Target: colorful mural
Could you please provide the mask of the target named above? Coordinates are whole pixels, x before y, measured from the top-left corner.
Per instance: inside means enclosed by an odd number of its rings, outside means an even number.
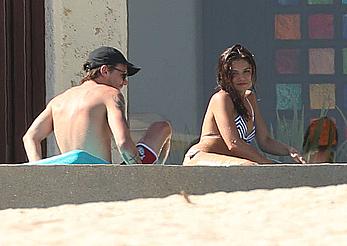
[[[322,110],[327,109],[334,110],[336,105],[343,107],[343,112],[347,109],[346,96],[346,84],[340,80],[347,81],[343,76],[347,74],[347,44],[344,43],[344,39],[347,39],[347,15],[344,10],[347,6],[347,0],[307,0],[303,1],[295,0],[278,0],[275,4],[278,11],[274,13],[274,38],[277,46],[275,52],[275,71],[284,82],[289,80],[285,77],[295,74],[305,79],[305,81],[297,81],[293,80],[291,84],[285,84],[279,81],[276,87],[277,97],[277,110],[284,110],[292,109],[295,104],[298,109],[301,103],[307,102],[311,110]],[[340,99],[336,91],[343,91],[344,93]]]

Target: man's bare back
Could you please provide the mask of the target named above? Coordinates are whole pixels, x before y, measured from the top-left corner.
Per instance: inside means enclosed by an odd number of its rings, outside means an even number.
[[[54,132],[59,149],[62,153],[78,149],[82,149],[94,154],[99,157],[108,161],[111,161],[111,143],[112,133],[107,121],[107,109],[105,103],[106,95],[115,95],[120,94],[118,90],[109,86],[98,84],[92,81],[87,81],[81,85],[70,89],[53,99],[50,104],[52,112]]]

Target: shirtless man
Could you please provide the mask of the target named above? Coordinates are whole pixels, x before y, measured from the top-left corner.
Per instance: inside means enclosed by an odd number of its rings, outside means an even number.
[[[111,162],[111,140],[113,136],[122,158],[126,164],[145,163],[153,163],[157,161],[160,154],[160,163],[165,163],[169,151],[172,132],[170,124],[166,121],[156,122],[152,124],[137,145],[132,140],[125,116],[125,101],[120,89],[128,83],[127,77],[135,74],[141,69],[127,61],[121,52],[115,48],[103,46],[91,52],[87,61],[83,66],[86,76],[81,80],[80,85],[71,88],[52,99],[41,114],[35,119],[23,138],[24,146],[30,163],[42,159],[41,142],[53,131],[61,153],[77,150],[82,150],[109,163]]]

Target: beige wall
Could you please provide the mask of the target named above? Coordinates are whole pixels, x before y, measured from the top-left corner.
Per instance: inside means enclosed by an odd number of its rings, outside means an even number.
[[[47,102],[56,95],[69,88],[79,83],[82,75],[82,65],[90,51],[95,48],[102,45],[112,46],[117,48],[127,55],[127,0],[114,0],[110,1],[106,0],[46,0],[46,81],[46,88]],[[51,155],[58,152],[51,137],[48,142],[48,154]]]

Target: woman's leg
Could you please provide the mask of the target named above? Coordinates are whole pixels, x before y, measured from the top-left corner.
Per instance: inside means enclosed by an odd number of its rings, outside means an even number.
[[[165,121],[158,121],[160,122],[155,122],[151,124],[145,133],[145,135],[140,139],[138,143],[143,143],[149,147],[157,154],[158,158],[157,164],[158,163],[165,163],[169,153],[171,141],[172,133],[172,128],[169,122]]]
[[[198,165],[201,166],[221,166],[240,165],[258,165],[255,162],[245,159],[229,156],[218,154],[199,151],[193,156],[186,155],[183,162],[183,165],[190,166]]]

